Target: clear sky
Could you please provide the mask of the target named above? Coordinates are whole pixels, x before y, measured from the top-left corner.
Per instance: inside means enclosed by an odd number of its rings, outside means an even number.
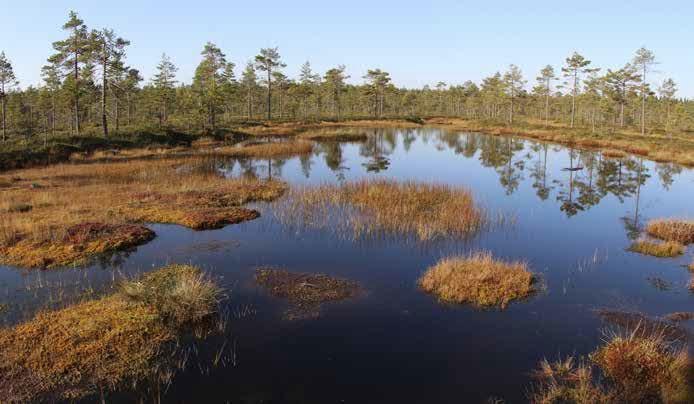
[[[295,78],[301,64],[307,60],[321,73],[337,64],[345,64],[353,82],[358,82],[368,68],[381,68],[389,72],[397,85],[411,87],[443,81],[450,84],[461,83],[468,79],[477,81],[513,63],[521,67],[530,87],[540,69],[548,63],[560,68],[565,57],[576,49],[601,68],[618,68],[631,59],[636,48],[644,46],[654,51],[660,64],[652,78],[658,83],[671,76],[679,86],[679,96],[694,97],[694,1],[589,0],[577,1],[462,1],[354,0],[342,1],[310,0],[260,1],[216,0],[170,1],[126,0],[110,1],[78,0],[70,1],[0,0],[0,47],[12,61],[22,86],[40,82],[40,68],[52,51],[51,43],[64,37],[61,29],[69,10],[76,10],[90,28],[109,27],[133,43],[128,50],[128,63],[141,71],[146,79],[150,78],[163,51],[179,66],[179,80],[189,82],[204,44],[208,40],[217,44],[237,66],[237,74],[261,47],[278,47],[287,66],[285,73]]]

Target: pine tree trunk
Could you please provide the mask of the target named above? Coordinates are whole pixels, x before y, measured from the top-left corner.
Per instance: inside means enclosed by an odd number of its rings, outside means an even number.
[[[4,143],[6,140],[7,125],[6,122],[6,98],[5,93],[3,88],[0,94],[2,95],[2,133],[3,131],[2,139]]]
[[[74,129],[77,135],[81,134],[80,133],[80,128],[79,105],[79,79],[78,58],[78,54],[75,54],[74,69],[75,90],[74,99],[74,121],[75,125]]]
[[[267,121],[271,120],[271,70],[269,67],[267,70],[267,78],[268,82],[267,91]]]
[[[104,137],[108,137],[108,132],[107,109],[107,62],[105,44],[104,45],[102,63],[103,72],[102,73],[102,83],[101,106],[101,117]]]

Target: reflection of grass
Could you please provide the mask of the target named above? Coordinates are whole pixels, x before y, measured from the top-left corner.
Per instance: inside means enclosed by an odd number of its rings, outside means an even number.
[[[0,201],[0,261],[31,267],[42,265],[39,255],[40,251],[69,248],[70,252],[51,254],[66,258],[46,264],[59,265],[71,263],[70,256],[76,254],[74,261],[81,261],[80,254],[89,255],[115,250],[108,239],[100,240],[106,245],[92,246],[70,244],[67,248],[64,242],[71,227],[85,223],[97,223],[101,225],[121,225],[134,222],[160,222],[180,224],[195,229],[209,229],[256,218],[259,213],[239,206],[254,201],[269,201],[278,197],[287,189],[283,183],[241,179],[228,179],[219,175],[206,159],[199,158],[53,166],[49,168],[33,169],[16,172],[15,186],[2,190]],[[39,247],[33,254],[35,259],[22,259],[23,254],[16,255],[13,249],[29,249]],[[7,209],[18,204],[30,205],[33,209],[23,212]],[[125,247],[134,243],[124,243],[117,246]],[[143,237],[136,237],[136,241],[144,241]]]
[[[677,242],[686,245],[694,242],[694,220],[662,219],[649,220],[646,229],[649,235],[665,240]]]
[[[636,252],[641,254],[664,258],[677,256],[684,254],[684,246],[680,243],[671,241],[659,242],[654,242],[642,239],[636,241],[629,247],[629,251]]]
[[[207,317],[215,311],[220,293],[219,289],[196,268],[182,265],[172,265],[147,274],[136,280],[125,281],[116,293],[96,300],[87,301],[59,310],[40,313],[34,319],[11,328],[0,330],[0,402],[57,401],[78,399],[89,395],[135,384],[156,372],[158,362],[170,359],[167,353],[185,326]]]
[[[634,330],[611,334],[605,344],[589,355],[589,360],[577,360],[572,357],[552,363],[545,360],[541,362],[539,368],[534,374],[538,383],[530,398],[533,403],[648,403],[682,403],[691,402],[692,396],[691,387],[688,382],[688,360],[687,350],[667,340],[657,331],[641,332],[638,325]]]
[[[504,308],[513,300],[526,297],[535,292],[533,275],[527,268],[527,264],[522,262],[505,262],[495,259],[489,252],[483,252],[464,257],[445,258],[429,269],[419,280],[419,285],[424,291],[435,294],[444,301],[459,303],[470,303],[481,306],[497,306]]]
[[[482,209],[477,206],[471,194],[467,189],[445,185],[413,182],[401,182],[390,180],[362,180],[338,185],[333,184],[293,189],[278,214],[282,220],[292,223],[297,222],[317,227],[337,226],[338,231],[352,231],[356,237],[390,234],[411,235],[420,240],[430,240],[442,237],[464,238],[477,233],[486,222],[486,216]]]

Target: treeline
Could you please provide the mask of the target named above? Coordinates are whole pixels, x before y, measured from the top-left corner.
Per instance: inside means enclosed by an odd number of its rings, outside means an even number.
[[[345,66],[337,66],[321,74],[312,70],[308,61],[302,67],[298,78],[289,78],[282,72],[285,67],[277,48],[261,49],[258,55],[243,66],[237,66],[212,42],[204,46],[192,83],[181,83],[176,79],[177,68],[171,59],[164,54],[154,76],[145,80],[137,69],[126,65],[126,51],[130,43],[109,29],[90,30],[75,12],[71,12],[64,26],[66,37],[53,43],[54,52],[42,69],[43,84],[20,89],[9,58],[0,52],[0,97],[2,108],[2,140],[11,135],[29,137],[39,134],[98,132],[120,131],[123,127],[172,127],[188,130],[212,130],[244,120],[333,120],[361,118],[449,116],[511,124],[521,119],[585,128],[594,131],[612,131],[630,127],[643,131],[690,132],[694,126],[694,102],[677,97],[677,85],[671,78],[655,84],[650,75],[657,62],[654,54],[645,48],[639,49],[631,62],[617,69],[599,69],[581,55],[573,53],[558,67],[546,66],[531,84],[515,64],[478,82],[467,81],[457,86],[442,82],[418,89],[401,88],[394,85],[388,72],[378,69],[368,70],[358,85],[348,83],[349,76]]]

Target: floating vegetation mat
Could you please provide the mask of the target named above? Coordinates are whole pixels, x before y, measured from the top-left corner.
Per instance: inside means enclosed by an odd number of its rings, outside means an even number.
[[[357,296],[361,289],[358,283],[346,279],[336,278],[323,274],[299,273],[292,272],[282,269],[266,267],[256,269],[255,280],[257,284],[268,290],[271,295],[288,300],[291,306],[285,313],[285,318],[292,320],[319,317],[322,303],[345,300]]]

